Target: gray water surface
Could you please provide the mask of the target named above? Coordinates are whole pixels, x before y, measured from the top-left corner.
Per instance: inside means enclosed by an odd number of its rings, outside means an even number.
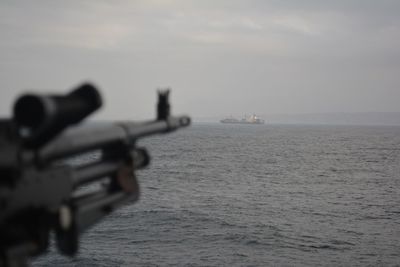
[[[200,124],[167,136],[151,137],[140,144],[147,146],[153,157],[151,167],[138,173],[142,189],[141,200],[117,211],[82,236],[79,256],[73,259],[60,256],[53,248],[49,254],[35,260],[34,266],[253,266],[400,266],[400,127],[344,126],[299,126]]]

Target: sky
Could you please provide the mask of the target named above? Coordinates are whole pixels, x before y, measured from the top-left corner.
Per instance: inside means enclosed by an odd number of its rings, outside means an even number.
[[[339,0],[335,1],[289,0],[242,0],[163,1],[159,0],[133,1],[12,1],[2,0],[0,6],[0,116],[10,116],[13,103],[17,96],[25,92],[65,93],[86,81],[94,83],[102,92],[105,107],[94,117],[100,119],[143,119],[155,116],[156,88],[172,87],[171,99],[172,112],[176,114],[188,114],[195,118],[250,114],[292,114],[342,112],[400,112],[400,0]]]

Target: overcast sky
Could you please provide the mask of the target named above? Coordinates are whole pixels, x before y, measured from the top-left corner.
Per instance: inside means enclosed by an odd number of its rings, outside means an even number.
[[[105,106],[97,118],[106,119],[139,119],[154,116],[155,92],[158,87],[172,87],[173,113],[187,113],[195,117],[213,117],[254,113],[262,114],[291,113],[400,111],[400,1],[395,0],[291,1],[237,1],[231,0],[217,1],[15,1],[0,1],[0,115],[9,115],[14,98],[28,89],[65,92],[83,81],[93,81],[103,92]]]

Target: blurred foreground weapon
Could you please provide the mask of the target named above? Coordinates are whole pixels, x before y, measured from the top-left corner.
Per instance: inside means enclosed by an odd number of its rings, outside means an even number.
[[[133,171],[145,167],[150,159],[146,150],[136,146],[136,141],[140,138],[159,133],[167,133],[190,124],[190,118],[186,116],[174,117],[169,114],[168,91],[160,91],[158,96],[157,119],[145,122],[124,122],[78,127],[66,130],[67,127],[77,124],[101,106],[101,96],[95,87],[89,84],[84,84],[65,96],[28,94],[21,97],[15,102],[13,119],[0,120],[0,266],[25,266],[29,257],[44,253],[48,246],[50,232],[55,230],[57,245],[61,253],[72,256],[78,251],[79,234],[125,202],[138,200],[139,194],[139,187]],[[90,160],[75,160],[86,156],[94,158]]]

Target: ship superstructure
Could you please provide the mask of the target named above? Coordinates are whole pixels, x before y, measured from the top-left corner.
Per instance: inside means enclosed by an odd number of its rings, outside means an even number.
[[[227,118],[220,120],[221,123],[241,124],[263,124],[266,122],[258,116],[254,114],[250,116],[246,116],[245,114],[244,118],[240,119],[235,118],[231,116]]]

